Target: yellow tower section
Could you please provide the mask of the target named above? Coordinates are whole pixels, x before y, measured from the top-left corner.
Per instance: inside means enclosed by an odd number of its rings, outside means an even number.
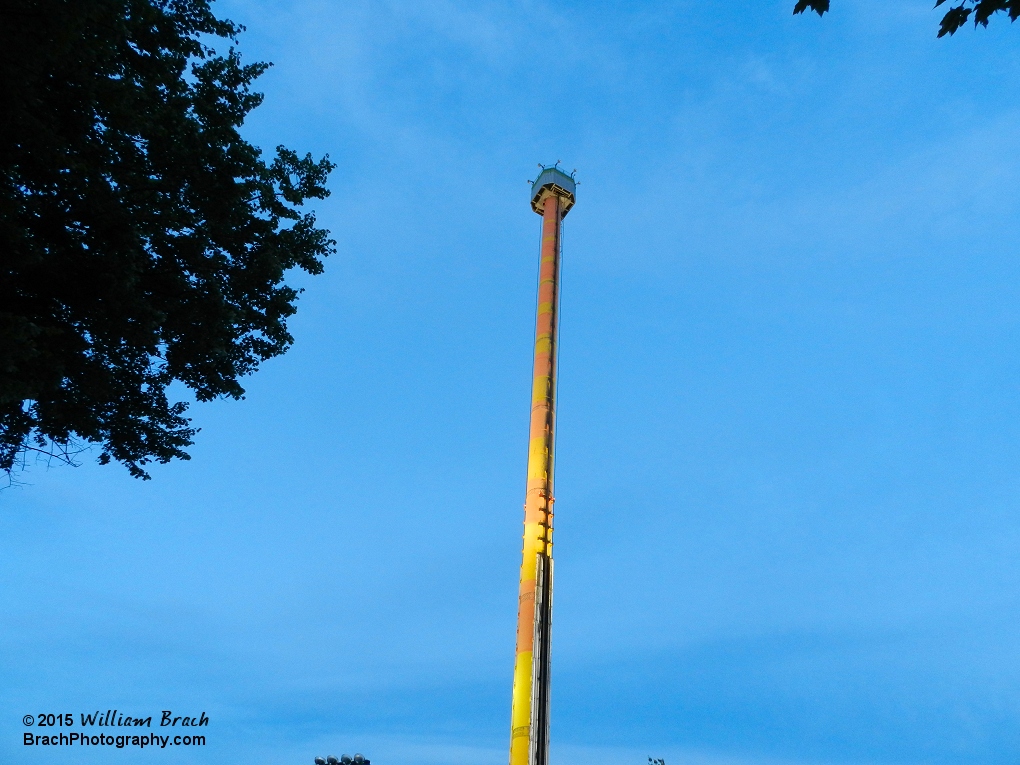
[[[553,573],[552,546],[553,516],[553,474],[558,306],[562,219],[574,204],[575,180],[555,167],[544,168],[532,187],[532,208],[543,217],[540,259],[526,499],[524,509],[523,557],[520,574],[519,600],[511,726],[510,765],[544,765],[548,764],[551,618]]]

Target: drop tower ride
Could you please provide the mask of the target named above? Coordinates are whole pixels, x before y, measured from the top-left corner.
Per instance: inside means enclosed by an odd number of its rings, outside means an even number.
[[[521,564],[509,765],[548,765],[551,619],[553,584],[552,534],[553,528],[553,473],[558,309],[562,219],[575,203],[575,180],[560,169],[556,166],[544,167],[532,186],[531,207],[543,217],[540,257],[527,485],[524,515],[523,559]]]

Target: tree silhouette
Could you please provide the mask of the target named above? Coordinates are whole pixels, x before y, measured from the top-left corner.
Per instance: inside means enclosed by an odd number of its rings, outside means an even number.
[[[32,450],[70,459],[80,444],[101,444],[100,462],[121,461],[135,477],[148,478],[144,464],[183,458],[195,435],[183,401],[170,401],[168,385],[183,382],[199,401],[244,395],[239,379],[292,344],[286,321],[294,312],[298,291],[283,281],[293,267],[317,275],[334,244],[312,214],[297,210],[307,199],[327,197],[326,180],[334,164],[280,146],[270,163],[237,132],[249,112],[263,100],[250,86],[269,64],[243,64],[233,45],[243,27],[215,17],[207,0],[21,0],[5,8],[0,29],[0,231],[0,470],[8,472]],[[230,46],[222,56],[209,46],[218,40]]]
[[[937,36],[941,38],[947,34],[952,35],[967,23],[973,15],[974,26],[987,26],[991,17],[1000,12],[1006,13],[1013,22],[1020,14],[1020,0],[963,0],[948,10],[942,18]],[[830,0],[797,0],[793,13],[798,14],[811,9],[821,15],[829,10]],[[935,7],[943,6],[948,0],[936,0]]]

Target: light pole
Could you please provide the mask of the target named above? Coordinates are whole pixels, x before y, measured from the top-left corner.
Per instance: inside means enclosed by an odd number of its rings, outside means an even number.
[[[353,758],[347,754],[343,754],[338,760],[334,755],[330,755],[325,758],[317,755],[314,759],[315,765],[370,765],[370,760],[366,758],[360,753],[356,753]]]

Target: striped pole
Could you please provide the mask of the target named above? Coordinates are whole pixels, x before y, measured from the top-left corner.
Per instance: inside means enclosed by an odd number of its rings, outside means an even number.
[[[552,546],[553,514],[553,476],[558,298],[562,218],[573,203],[574,180],[555,168],[545,168],[534,185],[533,208],[543,216],[533,374],[532,401],[523,542],[523,559],[521,564],[509,765],[544,765],[548,764],[551,617],[553,573]]]

